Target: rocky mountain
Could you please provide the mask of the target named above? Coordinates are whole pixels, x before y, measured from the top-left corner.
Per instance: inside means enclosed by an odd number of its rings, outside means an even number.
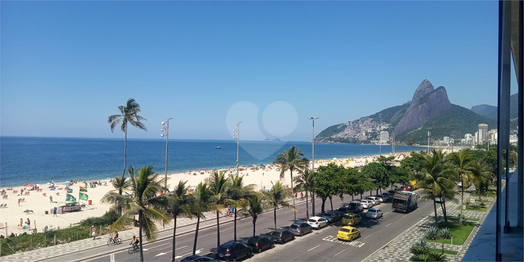
[[[429,80],[424,80],[418,87],[415,92],[411,101],[405,104],[385,109],[373,115],[365,117],[352,121],[331,126],[322,131],[316,136],[315,140],[319,142],[338,143],[371,143],[378,140],[381,131],[388,131],[390,136],[395,135],[395,141],[407,143],[413,139],[420,144],[425,144],[427,137],[427,132],[431,130],[431,135],[440,139],[444,136],[449,136],[457,139],[461,138],[467,133],[474,134],[478,129],[478,123],[487,123],[490,128],[496,128],[496,122],[492,120],[477,114],[470,110],[453,104],[449,101],[446,90],[442,85],[435,89]]]
[[[482,104],[483,105],[477,105],[472,107],[471,110],[476,113],[480,115],[494,120],[497,121],[498,117],[498,113],[497,106],[494,106]],[[510,119],[512,119],[512,123],[515,122],[514,119],[518,118],[518,97],[516,92],[515,94],[511,95],[510,98]]]

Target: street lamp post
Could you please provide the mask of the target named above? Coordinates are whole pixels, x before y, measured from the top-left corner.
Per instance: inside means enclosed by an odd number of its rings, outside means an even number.
[[[233,134],[236,138],[237,142],[237,158],[236,163],[237,171],[237,175],[239,175],[239,127],[242,122],[243,121],[241,121],[236,124],[236,128],[233,130]]]
[[[165,135],[166,139],[166,147],[165,166],[165,187],[167,190],[167,181],[168,163],[168,150],[169,132],[169,121],[173,118],[168,118],[166,121],[162,122],[163,128],[160,130],[164,133],[160,133],[163,138]]]
[[[314,166],[315,162],[314,157],[314,147],[315,143],[314,142],[315,136],[314,127],[314,123],[316,119],[319,119],[319,117],[311,117],[308,119],[312,120],[312,173],[316,172],[315,171],[315,167]],[[315,199],[314,194],[315,193],[311,192],[312,196],[312,214],[314,217],[315,213]]]

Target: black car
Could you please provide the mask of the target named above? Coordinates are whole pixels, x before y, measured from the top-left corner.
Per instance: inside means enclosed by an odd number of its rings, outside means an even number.
[[[229,241],[219,246],[215,252],[215,258],[220,260],[229,261],[236,261],[241,259],[248,258],[252,256],[252,251],[251,247],[245,244],[237,242],[231,241]]]
[[[295,235],[302,236],[308,233],[311,233],[312,231],[312,227],[307,223],[301,221],[297,221],[290,226],[291,232]]]
[[[345,205],[346,206],[341,207],[336,211],[341,218],[343,215],[347,213],[351,213],[352,212],[349,206]]]
[[[270,236],[271,236],[272,240],[276,243],[282,244],[295,239],[295,236],[291,231],[282,229],[277,229],[272,232]]]
[[[335,223],[341,220],[341,218],[340,214],[336,211],[326,211],[320,215],[328,220],[328,223]]]
[[[247,245],[251,247],[253,251],[259,253],[264,250],[270,249],[274,247],[274,243],[272,239],[265,235],[263,236],[256,236],[252,237],[247,240]]]
[[[181,262],[185,262],[202,261],[216,261],[215,258],[207,256],[193,255],[186,257],[181,260]]]

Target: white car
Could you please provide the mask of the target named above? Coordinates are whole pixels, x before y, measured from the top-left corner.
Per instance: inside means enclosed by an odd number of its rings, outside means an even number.
[[[370,196],[365,199],[367,199],[371,201],[372,201],[372,205],[374,206],[380,204],[380,201],[376,198],[378,197]]]
[[[365,199],[364,199],[360,201],[361,205],[364,209],[368,209],[368,208],[372,207],[372,203],[371,200]]]
[[[383,214],[381,210],[377,208],[369,208],[367,214],[365,215],[369,218],[377,219],[383,216]]]
[[[312,228],[316,229],[320,229],[320,228],[328,226],[328,222],[326,218],[317,216],[312,216],[314,217],[310,217],[307,222]]]
[[[375,198],[376,196],[377,200],[381,203],[385,202],[385,201],[382,195],[376,195]]]

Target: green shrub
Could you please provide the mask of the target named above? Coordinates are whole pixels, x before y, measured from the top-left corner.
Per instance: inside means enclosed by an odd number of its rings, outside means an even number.
[[[431,226],[426,230],[426,234],[425,235],[426,239],[431,240],[436,240],[438,236],[438,228],[433,226]]]
[[[451,232],[450,228],[444,227],[445,228],[440,228],[438,234],[439,232],[439,236],[445,239],[451,239]]]

